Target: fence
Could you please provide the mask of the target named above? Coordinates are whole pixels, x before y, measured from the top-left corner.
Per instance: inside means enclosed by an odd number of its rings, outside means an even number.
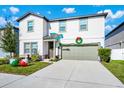
[[[124,60],[124,49],[112,49],[111,54],[111,59],[114,60]]]

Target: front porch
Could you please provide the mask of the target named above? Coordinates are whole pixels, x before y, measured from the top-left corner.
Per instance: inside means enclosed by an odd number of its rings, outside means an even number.
[[[45,44],[46,42],[48,46],[47,49],[48,47],[47,55],[43,55],[45,56],[44,59],[46,59],[57,58],[55,57],[61,58],[61,52],[60,39],[58,37],[61,35],[57,34],[52,34],[49,36],[45,36],[43,37]]]

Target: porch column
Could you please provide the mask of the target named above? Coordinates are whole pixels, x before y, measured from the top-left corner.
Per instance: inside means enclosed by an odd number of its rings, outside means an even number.
[[[53,44],[54,42],[53,47],[53,58],[57,57],[56,56],[56,41],[54,39]]]

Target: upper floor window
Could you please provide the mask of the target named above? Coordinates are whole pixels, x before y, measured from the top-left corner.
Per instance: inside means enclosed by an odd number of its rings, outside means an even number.
[[[62,32],[66,31],[66,21],[60,21],[59,24],[59,31]]]
[[[28,25],[27,23],[28,27],[27,30],[28,28],[28,32],[32,32],[33,30],[33,21],[28,21]]]
[[[86,19],[80,19],[80,23],[79,21],[80,27],[80,31],[87,31],[88,29],[88,20]]]

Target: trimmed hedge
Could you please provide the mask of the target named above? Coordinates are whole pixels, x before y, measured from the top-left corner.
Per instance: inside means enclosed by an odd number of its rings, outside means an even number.
[[[9,62],[9,60],[5,58],[0,58],[0,65],[4,64],[8,64]]]
[[[107,48],[102,48],[98,49],[98,54],[100,58],[101,61],[109,62],[110,60],[111,53],[111,49]]]

